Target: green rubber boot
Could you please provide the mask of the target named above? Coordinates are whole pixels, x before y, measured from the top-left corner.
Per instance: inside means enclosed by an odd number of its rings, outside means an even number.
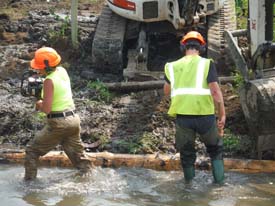
[[[213,160],[212,163],[212,171],[214,179],[214,182],[218,184],[223,184],[224,178],[224,165],[223,160]]]
[[[191,180],[195,177],[195,171],[194,167],[188,167],[183,169],[184,173],[184,177],[186,182],[188,183],[192,181]]]

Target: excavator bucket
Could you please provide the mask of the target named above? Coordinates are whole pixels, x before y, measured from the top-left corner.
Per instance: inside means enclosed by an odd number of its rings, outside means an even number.
[[[240,90],[240,98],[242,109],[249,127],[252,135],[257,138],[257,143],[258,159],[275,159],[275,77],[271,77],[269,78],[259,79],[250,81],[246,83]]]

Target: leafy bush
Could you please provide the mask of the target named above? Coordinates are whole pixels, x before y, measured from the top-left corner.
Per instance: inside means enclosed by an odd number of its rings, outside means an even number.
[[[241,74],[239,70],[234,70],[236,71],[231,74],[234,78],[234,88],[238,89],[244,85],[244,78]]]
[[[244,158],[254,156],[256,155],[254,154],[256,150],[255,147],[256,144],[255,139],[250,136],[246,135],[237,135],[232,133],[229,129],[225,129],[225,134],[223,138],[223,140],[224,152],[225,156],[239,156]]]

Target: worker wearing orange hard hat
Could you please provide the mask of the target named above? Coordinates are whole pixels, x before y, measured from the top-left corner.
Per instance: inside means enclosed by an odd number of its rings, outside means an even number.
[[[195,174],[194,166],[196,158],[195,142],[196,134],[199,134],[200,140],[205,144],[208,153],[211,159],[213,177],[215,183],[222,183],[224,179],[223,148],[223,143],[222,139],[226,116],[225,111],[222,93],[218,84],[218,79],[216,69],[214,64],[211,60],[200,56],[206,49],[206,43],[202,35],[196,31],[190,31],[184,36],[180,42],[181,49],[184,53],[183,57],[173,62],[170,62],[165,65],[165,77],[166,81],[164,85],[164,94],[170,95],[171,101],[168,113],[171,117],[176,117],[176,147],[180,154],[181,163],[183,170],[185,179],[188,183],[194,178]],[[217,110],[218,118],[216,121],[215,112]]]
[[[47,47],[42,47],[36,51],[34,57],[30,63],[31,68],[37,71],[45,77],[41,94],[41,99],[36,102],[36,110],[43,112],[47,115],[47,124],[35,137],[31,143],[26,147],[25,168],[25,180],[32,180],[36,178],[37,174],[38,159],[53,149],[59,144],[61,144],[65,152],[71,161],[73,165],[81,171],[86,173],[90,167],[90,162],[88,158],[86,158],[80,137],[80,118],[75,112],[75,107],[72,95],[70,79],[66,70],[60,65],[61,59],[60,55],[53,48]]]

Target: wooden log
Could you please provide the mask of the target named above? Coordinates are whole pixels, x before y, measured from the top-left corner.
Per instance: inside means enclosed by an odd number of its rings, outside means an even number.
[[[115,154],[107,152],[103,152],[99,153],[86,153],[87,157],[90,159],[94,166],[109,167],[115,167],[113,168],[122,167],[140,167],[157,170],[162,170],[167,171],[174,170],[178,170],[181,168],[179,162],[179,158],[175,156],[161,155],[147,154],[149,155],[141,155],[119,154]],[[40,165],[46,166],[65,167],[72,167],[71,163],[64,152],[60,152],[52,151],[40,158]],[[25,154],[23,151],[18,153],[4,153],[0,155],[2,160],[0,162],[21,164],[24,162]]]
[[[271,160],[260,160],[242,159],[225,159],[224,162],[225,170],[235,171],[239,172],[250,173],[271,173],[275,172],[275,161]]]
[[[109,90],[114,91],[125,91],[123,92],[130,91],[148,90],[153,89],[162,89],[165,82],[164,80],[152,80],[150,81],[144,81],[138,82],[140,81],[119,82],[109,83],[105,83],[105,85]],[[233,83],[234,81],[234,77],[228,76],[230,77],[219,77],[219,83],[222,84],[229,83]]]
[[[134,91],[143,90],[158,89],[163,88],[164,82],[163,80],[158,80],[154,81],[150,81],[136,82],[137,81],[129,82],[123,82],[105,83],[105,84],[108,89],[112,91]]]
[[[179,154],[173,155],[175,156],[169,155],[159,154],[157,155],[153,154],[141,155],[119,154],[115,154],[107,152],[101,152],[97,153],[86,153],[88,157],[95,166],[108,167],[112,167],[116,168],[121,167],[141,167],[149,169],[159,170],[164,171],[181,170],[181,166],[180,161]],[[275,172],[275,161],[267,160],[259,160],[231,159],[225,158],[224,160],[225,170],[230,171],[235,171],[245,173],[271,173]],[[67,157],[64,152],[57,151],[53,151],[40,158],[40,164],[44,166],[65,167],[70,167],[72,166],[70,161]],[[11,163],[22,164],[24,161],[25,155],[24,151],[15,153],[15,152],[10,153],[10,152],[0,154],[0,163]],[[199,164],[197,161],[196,166],[199,170]]]

